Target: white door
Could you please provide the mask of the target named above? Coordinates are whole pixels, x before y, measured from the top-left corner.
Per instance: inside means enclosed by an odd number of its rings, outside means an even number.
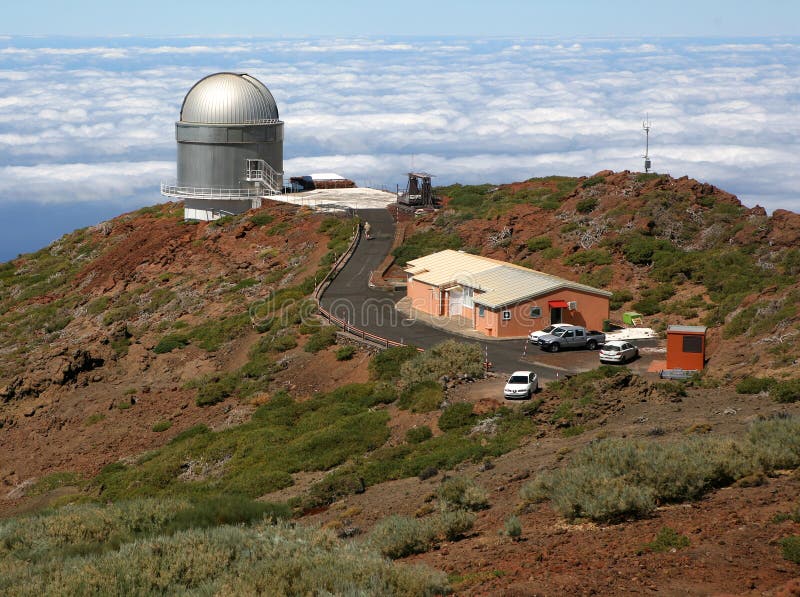
[[[463,289],[453,289],[449,291],[449,316],[462,315],[463,297]]]

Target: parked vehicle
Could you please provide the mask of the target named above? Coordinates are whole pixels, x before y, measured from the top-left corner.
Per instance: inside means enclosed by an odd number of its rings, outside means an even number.
[[[504,395],[505,399],[529,399],[538,389],[538,378],[536,373],[532,371],[517,371],[512,374],[508,380],[504,388]]]
[[[529,341],[537,345],[539,340],[543,335],[552,334],[556,329],[563,328],[571,328],[576,326],[570,324],[554,324],[546,327],[541,330],[531,332],[529,335]]]
[[[628,362],[634,359],[638,356],[638,348],[629,342],[616,340],[607,342],[602,348],[599,353],[599,358],[601,362],[616,363],[623,363]]]
[[[539,337],[539,345],[542,350],[546,350],[552,352],[557,352],[562,349],[567,348],[585,348],[592,350],[605,343],[605,334],[597,331],[590,331],[583,327],[579,326],[573,326],[569,328],[559,327],[549,334]]]

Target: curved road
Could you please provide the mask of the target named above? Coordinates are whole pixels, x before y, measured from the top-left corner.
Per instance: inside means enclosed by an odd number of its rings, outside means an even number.
[[[534,368],[543,382],[555,379],[558,370],[563,374],[572,370],[559,370],[526,360],[522,360],[523,340],[517,340],[480,342],[451,334],[418,321],[406,319],[395,308],[395,303],[406,295],[403,291],[387,292],[369,288],[368,283],[370,272],[376,269],[390,250],[394,237],[394,223],[391,215],[387,209],[357,210],[362,222],[370,222],[372,240],[366,240],[363,236],[351,259],[332,282],[320,299],[321,304],[335,316],[346,320],[354,326],[380,336],[424,348],[428,348],[442,341],[455,338],[461,341],[479,343],[482,349],[487,350],[495,371],[512,372],[516,370]]]

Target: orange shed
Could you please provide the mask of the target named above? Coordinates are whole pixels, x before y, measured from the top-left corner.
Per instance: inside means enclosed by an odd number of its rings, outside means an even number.
[[[706,337],[707,328],[703,326],[694,326],[672,325],[667,328],[667,356],[666,369],[682,369],[692,371],[699,371],[704,369]]]

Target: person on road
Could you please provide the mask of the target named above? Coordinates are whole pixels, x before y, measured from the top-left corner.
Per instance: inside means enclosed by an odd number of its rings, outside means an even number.
[[[369,222],[365,222],[364,227],[363,226],[365,236],[368,241],[372,238],[370,234],[371,228],[371,224],[370,226]]]

